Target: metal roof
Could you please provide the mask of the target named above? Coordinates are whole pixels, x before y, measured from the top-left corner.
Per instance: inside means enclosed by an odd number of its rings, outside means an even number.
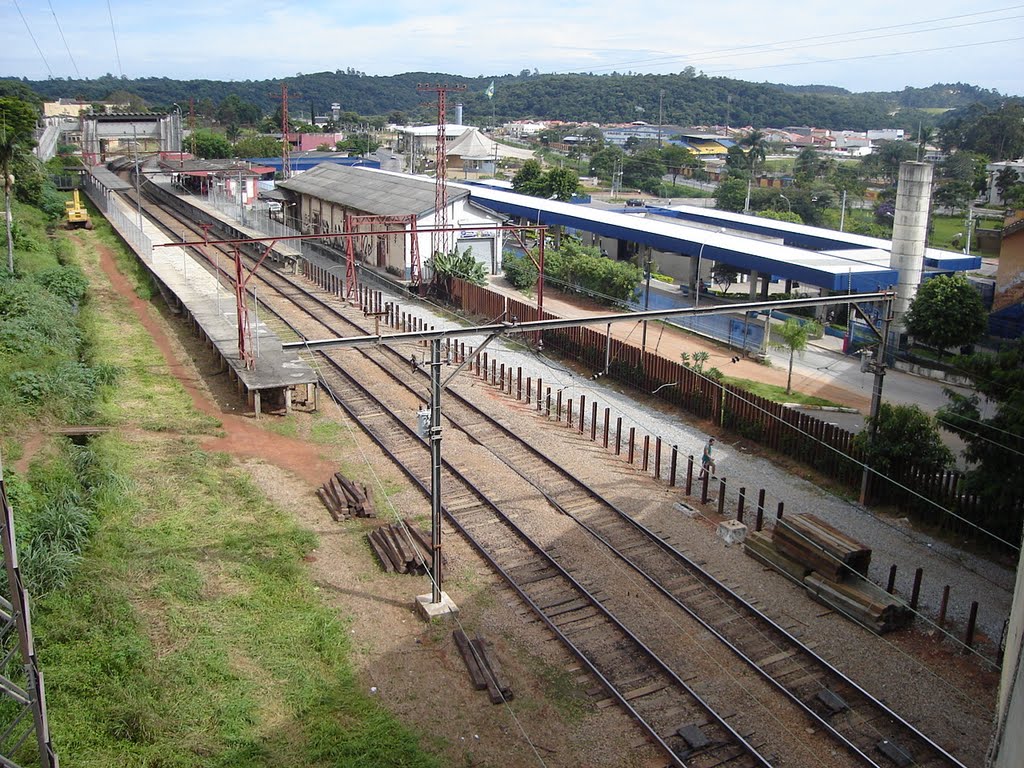
[[[875,258],[856,252],[862,249],[873,251],[884,251],[886,255],[890,254],[892,245],[889,240],[842,232],[726,211],[681,205],[662,208],[653,208],[652,212],[688,221],[721,226],[732,229],[770,235],[782,238],[784,244],[832,252],[847,250],[847,257],[862,260]],[[945,271],[960,271],[978,269],[981,265],[981,257],[929,247],[925,249],[924,266]]]
[[[108,190],[113,191],[125,191],[135,189],[132,184],[124,180],[102,165],[96,166],[86,166],[86,170],[104,187]]]
[[[398,216],[411,215],[420,216],[433,211],[435,206],[435,184],[431,179],[400,174],[365,167],[345,166],[327,163],[319,165],[286,181],[278,182],[279,187],[298,193],[308,195],[352,209],[378,215]],[[448,198],[450,203],[470,195],[467,190],[453,188],[450,184]]]
[[[754,270],[830,290],[868,292],[897,284],[898,272],[879,262],[877,256],[860,258],[855,250],[844,253],[824,253],[750,239],[739,235],[611,210],[604,210],[523,195],[480,186],[467,186],[474,201],[498,212],[549,225],[559,225],[651,246],[657,250],[724,262],[743,270]],[[451,184],[450,189],[463,185]]]

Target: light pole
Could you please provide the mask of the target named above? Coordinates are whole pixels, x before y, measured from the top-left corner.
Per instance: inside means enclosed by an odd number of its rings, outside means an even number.
[[[791,212],[791,204],[789,200],[785,195],[780,193],[778,197],[782,199],[786,202],[787,206],[787,212]]]
[[[702,255],[705,243],[702,243],[698,253],[696,269],[696,278],[695,299],[694,306],[695,308],[699,307],[700,289],[702,280],[700,272],[701,267]]]
[[[649,251],[647,257],[645,264],[646,280],[644,307],[645,311],[649,309],[649,305],[652,265],[652,258]],[[646,347],[648,324],[648,320],[643,321],[641,352],[641,361],[645,353]]]

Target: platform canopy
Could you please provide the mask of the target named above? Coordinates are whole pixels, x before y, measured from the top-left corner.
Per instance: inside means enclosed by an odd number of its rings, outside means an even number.
[[[856,250],[822,252],[746,238],[740,235],[679,222],[543,199],[481,186],[451,184],[467,189],[475,202],[496,212],[551,226],[557,225],[642,244],[661,251],[726,263],[738,269],[771,275],[832,291],[872,292],[897,284],[897,272],[881,262],[877,252],[860,257]]]

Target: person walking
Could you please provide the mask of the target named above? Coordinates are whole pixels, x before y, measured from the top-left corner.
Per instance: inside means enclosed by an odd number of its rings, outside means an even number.
[[[711,479],[716,479],[716,466],[712,454],[715,441],[715,437],[709,437],[704,447],[701,460],[701,472],[697,479],[702,479],[705,473],[710,473]]]

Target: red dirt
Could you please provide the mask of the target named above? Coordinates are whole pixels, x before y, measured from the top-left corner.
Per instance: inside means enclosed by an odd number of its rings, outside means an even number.
[[[205,392],[197,386],[190,366],[181,363],[176,357],[173,346],[160,324],[150,315],[150,305],[136,295],[128,280],[118,271],[111,250],[100,243],[95,243],[102,269],[117,292],[127,300],[141,323],[151,336],[161,353],[169,370],[188,392],[196,409],[220,421],[225,435],[203,437],[200,442],[205,450],[224,452],[237,457],[257,457],[289,471],[316,486],[338,468],[322,458],[317,447],[305,442],[263,430],[248,417],[226,412]]]

